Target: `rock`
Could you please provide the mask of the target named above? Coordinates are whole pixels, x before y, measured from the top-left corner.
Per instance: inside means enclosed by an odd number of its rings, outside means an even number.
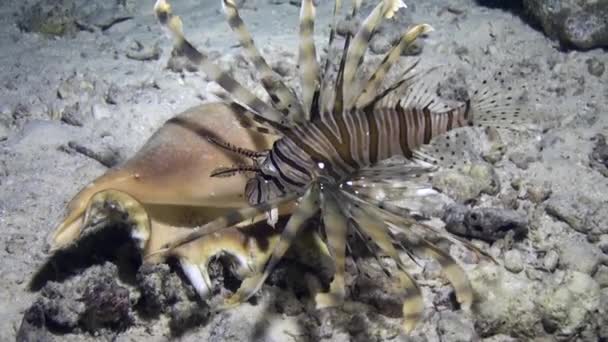
[[[355,281],[353,292],[353,297],[360,302],[368,304],[377,308],[378,312],[389,317],[402,317],[402,307],[404,299],[404,292],[397,277],[387,277],[379,267],[375,264],[364,261],[357,264],[360,272]]]
[[[475,330],[483,337],[499,334],[508,334],[521,340],[528,340],[532,337],[542,335],[544,331],[540,323],[541,313],[536,301],[540,291],[537,282],[530,282],[523,273],[516,274],[508,272],[501,266],[490,263],[482,263],[468,273],[476,298],[472,308],[475,318]]]
[[[105,327],[112,327],[112,330],[121,331],[128,327],[132,320],[130,313],[130,301],[128,289],[120,285],[116,281],[116,275],[109,276],[108,273],[102,273],[101,277],[90,278],[86,284],[83,292],[82,301],[85,306],[85,310],[80,318],[80,323],[84,325],[87,330],[93,332],[100,330]]]
[[[556,251],[552,250],[551,250],[546,253],[546,254],[543,259],[543,268],[548,271],[552,272],[557,268],[559,260],[559,255]]]
[[[0,142],[4,141],[4,140],[8,139],[8,138],[10,131],[10,130],[6,124],[0,121]]]
[[[73,126],[82,127],[86,119],[83,114],[80,108],[79,102],[77,102],[72,105],[66,106],[61,114],[61,121],[65,123]]]
[[[28,342],[51,341],[53,340],[52,336],[46,328],[45,311],[38,302],[26,310],[19,329],[16,335],[16,342]]]
[[[601,77],[603,74],[605,70],[605,66],[604,62],[601,61],[594,57],[593,57],[586,60],[587,70],[590,74],[597,77]]]
[[[435,188],[460,202],[464,202],[472,200],[476,198],[483,193],[493,195],[497,194],[500,188],[500,183],[493,168],[489,165],[485,164],[473,164],[464,166],[462,171],[448,170],[438,172],[432,179],[432,184]]]
[[[600,253],[597,247],[581,239],[572,239],[568,240],[562,241],[556,246],[560,256],[560,266],[565,269],[570,270],[576,270],[576,271],[591,275],[595,273],[599,264],[600,258]]]
[[[385,54],[392,48],[392,44],[391,43],[386,37],[382,36],[376,36],[370,43],[370,51],[375,54]]]
[[[178,336],[194,327],[202,325],[206,322],[210,315],[210,313],[207,307],[203,308],[199,305],[197,303],[181,301],[167,308],[169,311],[170,322],[168,323],[173,334]]]
[[[594,276],[594,280],[597,282],[601,289],[602,288],[607,288],[608,286],[608,266],[602,265],[600,265]]]
[[[608,288],[605,288],[600,291],[600,300],[599,311],[596,317],[598,321],[598,325],[599,329],[598,333],[600,341],[604,341],[608,340]]]
[[[100,120],[104,119],[109,118],[112,116],[110,109],[106,106],[102,104],[95,104],[91,107],[91,111],[92,115],[95,119],[96,120]]]
[[[53,0],[40,0],[32,6],[28,6],[21,14],[18,25],[21,30],[28,32],[36,32],[51,36],[74,36],[78,31],[83,30],[91,31],[100,30],[106,30],[115,24],[132,18],[128,10],[120,0],[108,1],[64,0],[57,1]]]
[[[565,194],[561,195],[554,195],[546,201],[546,205],[545,209],[548,214],[568,224],[573,229],[584,234],[592,230],[597,230],[600,232],[608,228],[602,222],[608,223],[608,216],[604,217],[599,217],[598,208],[599,204],[584,196],[575,197],[575,194]]]
[[[175,303],[187,301],[189,297],[186,291],[183,283],[175,273],[171,272],[169,266],[165,264],[151,265],[145,264],[140,267],[137,273],[136,278],[137,285],[141,292],[140,305],[143,311],[148,314],[153,316],[168,312]]]
[[[520,237],[526,235],[528,230],[528,222],[526,216],[515,211],[496,208],[470,208],[466,206],[458,204],[454,204],[445,208],[442,219],[446,224],[446,229],[451,233],[472,238],[480,239],[485,241],[492,242],[505,237],[509,233],[516,237]]]
[[[118,283],[118,268],[113,264],[106,262],[105,264],[91,267],[81,274],[61,283],[49,282],[43,287],[39,296],[32,306],[25,313],[24,322],[29,325],[33,324],[37,326],[43,323],[47,331],[73,332],[80,329],[85,329],[92,333],[97,333],[103,330],[122,331],[132,323],[132,314],[130,298],[130,294],[127,288]],[[40,310],[45,318],[42,323],[39,318]]]
[[[591,316],[595,314],[599,306],[600,296],[600,291],[599,286],[590,276],[580,272],[572,271],[568,271],[562,282],[543,291],[542,295],[539,299],[539,307],[543,312],[542,322],[544,327],[547,332],[562,335],[570,336],[583,327]]]
[[[526,197],[532,202],[538,204],[547,200],[550,196],[552,192],[550,183],[545,183],[541,185],[529,185],[526,189]]]
[[[587,49],[608,46],[608,21],[605,20],[608,16],[608,2],[604,1],[586,1],[568,0],[556,1],[534,0],[524,0],[523,3],[525,8],[540,24],[546,34],[551,37],[558,40],[564,45],[569,46],[573,46],[580,49]]]
[[[139,61],[145,61],[158,60],[162,52],[158,43],[158,42],[151,46],[144,46],[136,40],[137,47],[128,51],[126,54],[127,58]]]
[[[529,164],[535,162],[536,158],[532,156],[526,154],[522,152],[515,152],[509,155],[509,160],[514,163],[517,167],[523,170],[527,170],[529,168]]]
[[[504,265],[506,269],[514,273],[518,273],[522,271],[524,267],[522,257],[520,252],[516,250],[510,250],[505,253],[504,260]]]
[[[606,144],[606,137],[602,134],[598,134],[592,139],[596,142],[592,152],[589,157],[590,161],[591,167],[599,172],[606,177],[608,177],[608,144]]]
[[[598,245],[597,243],[597,245],[604,254],[608,254],[608,234],[604,234],[599,237]]]
[[[479,337],[475,331],[474,327],[470,320],[465,319],[462,314],[450,311],[444,311],[439,314],[440,316],[437,327],[438,334],[440,335],[442,341],[461,342],[469,342],[479,340]]]

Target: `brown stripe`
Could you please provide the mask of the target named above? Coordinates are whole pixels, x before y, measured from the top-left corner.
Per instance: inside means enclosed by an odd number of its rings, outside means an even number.
[[[448,116],[448,120],[447,124],[446,131],[450,131],[453,127],[453,122],[454,110],[452,109],[453,110],[449,110],[447,114]]]
[[[379,139],[377,123],[376,124],[374,112],[370,108],[367,110],[365,110],[365,116],[367,120],[368,124],[369,132],[369,156],[370,164],[373,165],[378,161],[378,147]]]
[[[409,147],[408,143],[408,139],[407,124],[405,116],[405,111],[401,106],[398,101],[395,107],[396,113],[399,124],[399,141],[403,155],[408,158],[412,158],[412,152]]]
[[[421,144],[419,139],[420,125],[418,113],[417,107],[416,109],[415,107],[411,109],[411,116],[413,119],[414,125],[413,130],[411,130],[412,135],[413,133],[415,145],[411,147],[417,147]]]
[[[471,119],[470,121],[469,117],[471,108],[471,101],[469,98],[465,103],[464,119],[467,125],[473,125],[473,120]]]
[[[421,111],[423,111],[424,121],[424,131],[423,144],[427,144],[431,141],[432,137],[432,123],[430,110],[426,107]]]

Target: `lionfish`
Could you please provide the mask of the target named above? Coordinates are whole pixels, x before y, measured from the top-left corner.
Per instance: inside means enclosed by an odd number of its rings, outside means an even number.
[[[268,151],[247,150],[226,142],[217,141],[218,146],[252,159],[251,164],[218,169],[210,176],[219,177],[245,172],[253,174],[243,192],[251,206],[235,210],[176,238],[157,253],[169,254],[171,250],[209,234],[246,222],[257,215],[271,213],[286,203],[297,203],[263,271],[244,280],[241,287],[229,302],[236,304],[247,300],[256,293],[292,244],[307,221],[320,214],[335,272],[328,291],[315,296],[317,308],[336,306],[343,302],[345,295],[345,264],[347,231],[351,229],[374,242],[381,251],[394,260],[406,292],[403,308],[405,331],[410,332],[422,317],[423,305],[421,291],[398,253],[398,243],[411,255],[424,255],[437,260],[455,291],[456,297],[462,308],[469,308],[473,301],[472,289],[464,271],[449,254],[424,237],[424,232],[432,231],[448,241],[463,244],[477,253],[485,254],[468,242],[420,222],[406,210],[379,199],[365,186],[371,182],[390,188],[387,178],[413,179],[442,163],[424,150],[434,139],[456,129],[473,125],[508,125],[522,118],[514,98],[506,89],[491,90],[490,83],[503,86],[497,77],[483,82],[464,103],[447,104],[434,92],[429,74],[412,72],[417,63],[408,67],[402,78],[387,87],[383,85],[389,71],[404,51],[419,37],[432,31],[429,24],[415,25],[404,33],[369,76],[362,69],[364,53],[376,28],[382,20],[389,19],[404,5],[400,0],[382,0],[361,23],[357,33],[346,35],[337,73],[329,73],[333,55],[329,52],[322,69],[317,59],[314,39],[315,4],[313,0],[302,0],[299,23],[299,49],[298,64],[302,91],[300,96],[285,84],[262,57],[232,0],[221,0],[228,22],[258,73],[262,86],[269,95],[269,103],[261,100],[212,62],[185,38],[180,17],[175,15],[166,0],[156,0],[155,11],[157,18],[172,36],[175,50],[186,57],[226,91],[232,99],[223,99],[244,119],[243,124],[255,131],[281,136]],[[336,0],[329,36],[330,50],[334,42],[341,0]],[[409,159],[409,164],[381,164],[395,155]],[[353,0],[351,16],[355,18],[361,6],[361,0]],[[405,241],[395,242],[394,230],[404,233]],[[463,156],[453,153],[453,161]]]

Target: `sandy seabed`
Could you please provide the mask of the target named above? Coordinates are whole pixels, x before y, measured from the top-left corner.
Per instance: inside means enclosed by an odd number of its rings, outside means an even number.
[[[411,337],[398,336],[399,319],[370,304],[360,308],[357,303],[321,314],[311,309],[310,298],[296,298],[285,289],[268,286],[255,305],[249,303],[231,311],[211,316],[179,335],[185,340],[316,340],[509,341],[533,339],[593,341],[607,337],[608,265],[608,172],[591,164],[592,154],[600,148],[600,134],[608,135],[608,73],[589,67],[608,64],[608,53],[600,49],[584,52],[566,51],[508,10],[484,7],[470,0],[410,2],[404,15],[413,22],[427,22],[436,29],[422,41],[421,65],[450,64],[464,66],[468,78],[481,78],[483,67],[494,70],[514,64],[518,73],[509,78],[516,85],[526,84],[532,111],[545,129],[537,134],[505,134],[505,156],[493,166],[501,190],[477,197],[478,206],[513,207],[529,219],[528,236],[510,243],[503,239],[483,245],[502,265],[465,267],[481,300],[471,313],[453,312],[441,304],[442,284],[423,285],[427,307],[424,321]],[[189,107],[214,99],[209,90],[217,88],[199,73],[167,71],[171,47],[152,14],[153,1],[130,4],[131,19],[113,24],[105,30],[86,29],[58,38],[20,31],[18,24],[22,17],[21,1],[5,0],[0,7],[0,224],[0,256],[0,340],[14,340],[25,312],[40,294],[27,289],[32,275],[49,257],[45,252],[46,238],[62,217],[65,205],[78,190],[112,165],[131,156],[164,121]],[[240,12],[271,65],[284,70],[289,84],[297,84],[296,57],[298,6],[285,2],[273,3],[263,0],[246,1]],[[182,16],[188,36],[251,87],[255,85],[222,13],[219,1],[174,0],[174,11]],[[152,319],[138,317],[124,330],[107,329],[92,333],[83,328],[43,336],[57,340],[166,340],[176,336],[164,314]],[[317,44],[325,44],[332,5],[322,1],[317,10]],[[280,295],[288,304],[268,307],[269,299]],[[419,277],[432,279],[433,269],[425,269]],[[136,58],[157,52],[160,58]],[[83,147],[94,153],[80,153]]]

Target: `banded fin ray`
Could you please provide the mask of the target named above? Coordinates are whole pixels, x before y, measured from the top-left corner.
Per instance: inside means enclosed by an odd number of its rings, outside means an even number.
[[[203,236],[215,233],[227,228],[245,223],[260,214],[266,213],[288,202],[292,201],[301,196],[299,193],[294,193],[278,199],[274,201],[254,206],[246,207],[230,211],[229,213],[190,231],[180,236],[176,236],[174,240],[166,244],[161,248],[155,252],[148,255],[147,257],[151,257],[159,255],[168,255],[176,248],[198,239]]]
[[[313,0],[302,0],[300,14],[299,32],[300,38],[299,51],[298,58],[300,66],[300,75],[302,87],[302,99],[304,111],[304,121],[310,120],[312,115],[312,107],[316,91],[318,92],[320,83],[319,66],[316,55],[316,50],[314,40],[314,30],[315,6]]]
[[[416,325],[421,320],[424,307],[421,291],[412,277],[407,271],[407,269],[393,244],[387,228],[383,221],[375,217],[370,213],[355,203],[350,203],[349,210],[350,215],[356,223],[357,227],[368,236],[385,253],[394,260],[398,268],[402,274],[402,280],[406,293],[406,297],[403,304],[403,314],[404,318],[403,327],[406,332],[411,332]]]
[[[391,68],[405,50],[421,35],[432,31],[433,29],[429,24],[421,24],[413,27],[402,35],[398,43],[394,45],[391,49],[385,56],[383,60],[369,79],[365,85],[361,93],[354,99],[355,107],[358,108],[363,108],[370,104],[377,94],[378,89],[381,85]],[[414,68],[415,64],[410,67]]]
[[[281,113],[258,98],[215,64],[209,60],[207,56],[196,49],[185,37],[183,31],[183,26],[180,16],[173,15],[170,3],[165,0],[157,0],[154,9],[157,18],[163,27],[168,30],[173,38],[175,47],[179,52],[184,54],[190,62],[200,66],[207,76],[208,76],[228,92],[236,101],[245,106],[252,109],[252,113],[261,119],[266,121],[266,124],[272,126],[276,129],[283,130],[286,120],[282,113]]]
[[[338,202],[336,190],[324,191],[322,194],[322,214],[325,231],[327,238],[327,244],[334,263],[334,277],[330,285],[329,293],[319,293],[315,296],[316,308],[319,309],[338,306],[343,303],[345,295],[345,260],[346,256],[345,252],[348,225],[348,221],[341,207]]]
[[[376,6],[361,25],[359,30],[353,39],[346,53],[346,62],[344,68],[344,88],[343,92],[345,97],[345,104],[346,108],[351,108],[353,100],[358,89],[354,84],[355,75],[363,60],[363,56],[368,46],[374,32],[377,26],[383,18],[389,19],[393,17],[396,11],[403,7],[406,7],[402,0],[384,0]],[[360,2],[356,7],[360,6]]]
[[[278,111],[286,114],[291,121],[297,122],[301,122],[303,114],[299,101],[293,91],[284,84],[276,73],[272,70],[255,45],[254,41],[240,16],[236,5],[233,0],[222,0],[222,6],[227,17],[229,25],[237,35],[239,41],[259,74],[262,85],[270,96],[271,100]]]
[[[238,291],[228,300],[227,307],[241,303],[247,300],[260,290],[267,278],[285,254],[290,246],[294,243],[299,231],[303,228],[304,224],[318,212],[319,208],[319,185],[313,184],[302,197],[299,204],[289,219],[282,233],[278,242],[275,246],[269,260],[264,269],[264,272],[256,274],[244,280]]]
[[[401,241],[406,248],[419,256],[425,255],[434,259],[439,262],[446,277],[453,287],[455,291],[458,301],[464,308],[468,309],[472,305],[473,295],[472,289],[465,272],[452,257],[427,240],[413,229],[418,223],[413,219],[408,218],[374,206],[350,196],[372,215],[376,216],[377,220],[381,220],[393,229],[404,233],[407,241]]]

